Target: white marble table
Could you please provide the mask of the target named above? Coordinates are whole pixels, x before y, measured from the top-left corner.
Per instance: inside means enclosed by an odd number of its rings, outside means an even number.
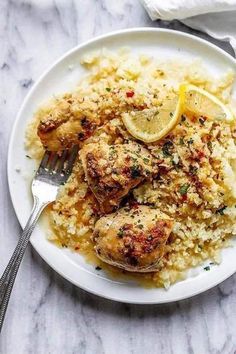
[[[114,303],[91,295],[73,286],[58,275],[29,247],[27,251],[14,288],[0,342],[0,354],[52,354],[56,353],[69,354],[125,354],[129,353],[142,354],[150,353],[167,354],[232,354],[236,352],[236,276],[232,277],[219,286],[201,295],[186,301],[160,306],[137,306]],[[77,44],[96,35],[117,29],[141,26],[162,26],[192,32],[177,22],[171,24],[158,22],[152,23],[137,0],[0,0],[0,204],[0,272],[4,268],[14,248],[20,229],[12,207],[8,191],[6,173],[6,155],[9,137],[15,117],[24,97],[33,83],[46,68],[63,53]],[[233,53],[227,44],[214,41],[226,50]],[[207,37],[197,32],[202,37]]]

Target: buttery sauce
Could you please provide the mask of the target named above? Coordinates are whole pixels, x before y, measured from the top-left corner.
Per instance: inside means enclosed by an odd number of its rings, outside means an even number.
[[[49,236],[49,241],[53,242],[57,247],[62,248],[68,247],[73,251],[83,256],[88,263],[94,266],[95,271],[107,274],[111,278],[115,280],[124,281],[130,281],[135,282],[141,285],[145,288],[151,288],[155,287],[155,282],[152,280],[156,272],[144,273],[131,273],[108,264],[104,262],[98,258],[94,249],[94,244],[91,239],[92,231],[87,232],[86,234],[77,239],[77,247],[72,247],[65,244],[65,239],[62,240],[51,224],[50,213],[52,210],[52,205],[50,205],[44,210],[43,216],[41,220],[41,224],[46,233],[53,231],[55,235],[55,239],[51,239]]]
[[[148,273],[131,273],[108,264],[102,261],[98,258],[94,249],[94,244],[90,238],[92,233],[89,235],[84,236],[84,240],[81,240],[81,248],[77,252],[83,255],[88,263],[94,265],[95,269],[103,271],[108,274],[111,278],[115,280],[132,281],[136,282],[142,285],[143,287],[148,288],[154,287],[153,276],[156,272]]]

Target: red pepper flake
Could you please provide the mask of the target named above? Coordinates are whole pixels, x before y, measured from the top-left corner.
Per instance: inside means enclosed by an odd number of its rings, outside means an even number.
[[[198,154],[198,158],[200,159],[204,157],[205,157],[205,155],[204,151],[199,151]]]
[[[127,93],[126,91],[126,95],[129,99],[130,98],[134,96],[134,91],[128,91]]]
[[[129,207],[132,209],[138,209],[139,208],[139,204],[136,200],[132,200],[132,198],[129,202]]]

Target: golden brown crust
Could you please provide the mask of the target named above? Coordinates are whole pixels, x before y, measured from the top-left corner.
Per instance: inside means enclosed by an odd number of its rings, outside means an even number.
[[[55,119],[55,117],[45,117],[45,119],[41,120],[38,129],[38,134],[45,149],[52,151],[58,151],[66,149],[71,147],[74,145],[78,145],[92,135],[92,134],[96,127],[96,123],[89,120],[84,115],[80,119],[74,120],[69,119],[69,120],[65,117],[59,119]]]
[[[122,198],[129,193],[129,191],[146,178],[151,178],[151,177],[156,169],[154,160],[148,151],[138,143],[130,142],[126,144],[109,145],[103,142],[98,143],[92,143],[84,146],[81,150],[80,154],[87,181],[90,187],[101,206],[103,212],[111,212],[114,208],[118,206]]]
[[[173,221],[166,215],[157,210],[147,206],[138,206],[132,209],[128,208],[123,208],[113,214],[103,217],[96,223],[93,235],[93,239],[96,245],[95,249],[99,258],[105,262],[126,270],[134,272],[147,272],[156,271],[158,262],[164,255],[166,242],[172,230],[173,225]]]
[[[64,149],[69,148],[75,144],[79,144],[92,135],[96,128],[113,119],[121,117],[121,113],[131,110],[141,110],[147,107],[145,103],[140,104],[139,101],[129,97],[130,91],[129,89],[124,87],[122,91],[102,87],[100,92],[93,91],[94,93],[88,97],[86,87],[80,93],[66,94],[62,97],[56,98],[51,106],[49,111],[46,111],[38,126],[38,135],[45,149],[53,151],[60,151]]]

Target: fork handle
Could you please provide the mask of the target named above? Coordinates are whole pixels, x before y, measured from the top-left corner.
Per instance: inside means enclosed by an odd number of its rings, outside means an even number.
[[[38,198],[34,196],[34,202],[32,210],[30,216],[26,225],[20,237],[16,247],[10,260],[0,280],[0,333],[2,328],[2,327],[9,300],[18,270],[26,249],[31,235],[35,227],[37,221],[42,211],[48,203],[44,203],[40,202]]]

